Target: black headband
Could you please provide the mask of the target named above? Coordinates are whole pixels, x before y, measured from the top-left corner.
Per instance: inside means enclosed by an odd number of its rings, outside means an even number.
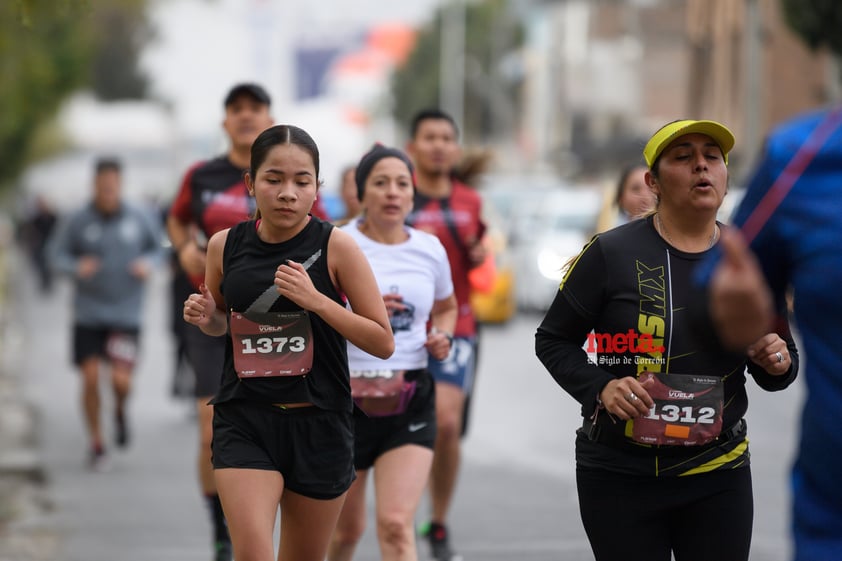
[[[374,166],[381,160],[385,158],[392,157],[397,158],[402,161],[407,165],[411,176],[415,173],[411,162],[408,156],[402,151],[398,149],[386,147],[377,142],[361,159],[356,167],[355,176],[355,181],[357,188],[357,197],[361,202],[363,198],[365,183]]]

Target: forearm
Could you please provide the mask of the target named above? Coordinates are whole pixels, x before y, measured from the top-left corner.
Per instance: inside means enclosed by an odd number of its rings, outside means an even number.
[[[59,232],[59,235],[55,236],[47,246],[47,254],[51,269],[58,273],[70,275],[75,275],[78,267],[78,260],[76,256],[72,255],[66,243],[67,236],[66,232]]]
[[[187,243],[191,241],[189,224],[181,222],[180,220],[170,214],[167,218],[167,232],[174,252],[177,254]]]
[[[139,259],[148,265],[150,269],[159,266],[162,260],[163,254],[160,246],[152,246],[140,256]]]
[[[319,294],[317,305],[312,308],[313,313],[318,315],[348,341],[365,352],[382,359],[388,359],[394,351],[394,336],[388,323],[382,324],[356,313],[341,305],[324,295]]]
[[[458,309],[455,298],[452,297],[446,300],[436,302],[430,314],[430,320],[431,330],[436,330],[452,336],[455,328],[458,317]]]
[[[612,374],[589,362],[581,343],[577,343],[560,337],[542,326],[537,330],[535,346],[536,355],[556,382],[568,393],[582,405],[582,415],[588,417],[592,414],[596,406],[597,397],[606,384],[615,378]]]
[[[78,259],[67,254],[54,254],[50,260],[50,267],[56,272],[62,274],[70,275],[75,277],[77,275],[78,265]]]
[[[594,326],[594,321],[577,312],[564,295],[557,293],[555,298],[535,335],[535,349],[536,355],[556,382],[575,399],[582,404],[582,414],[587,417],[591,415],[596,405],[597,397],[607,383],[617,378],[612,374],[604,370],[591,362],[582,347],[587,336]]]

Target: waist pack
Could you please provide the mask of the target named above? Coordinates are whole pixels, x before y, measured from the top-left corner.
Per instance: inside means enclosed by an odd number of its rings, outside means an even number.
[[[357,406],[370,417],[377,417],[397,415],[405,412],[415,392],[417,382],[405,380],[406,370],[378,369],[380,370],[352,370],[350,374],[352,396]]]

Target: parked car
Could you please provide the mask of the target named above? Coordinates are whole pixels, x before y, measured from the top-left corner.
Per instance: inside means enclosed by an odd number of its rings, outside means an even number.
[[[519,311],[543,313],[549,307],[561,281],[564,265],[578,253],[593,234],[602,200],[598,190],[590,187],[577,187],[557,179],[530,176],[502,178],[498,176],[484,186],[484,199],[500,212],[500,220],[504,223],[514,275],[515,302]]]
[[[557,292],[567,263],[577,255],[593,234],[601,203],[600,194],[591,190],[565,190],[542,195],[537,209],[523,217],[520,222],[525,226],[520,233],[517,247],[512,250],[515,258],[517,297],[519,309],[528,312],[544,313],[549,307]]]

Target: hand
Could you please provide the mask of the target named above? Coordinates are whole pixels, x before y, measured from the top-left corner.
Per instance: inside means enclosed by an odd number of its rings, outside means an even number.
[[[475,239],[475,238],[468,241],[468,255],[472,268],[481,265],[486,259],[488,252],[482,239]]]
[[[136,259],[129,264],[129,270],[130,274],[139,279],[142,280],[146,279],[149,275],[151,271],[151,268],[148,262],[144,259]]]
[[[724,227],[721,232],[721,244],[723,256],[712,277],[710,287],[710,312],[721,341],[728,349],[741,351],[758,340],[765,334],[769,332],[773,317],[772,297],[756,259],[747,246],[738,232]]]
[[[403,299],[401,295],[395,293],[383,294],[384,305],[385,304],[387,312],[390,318],[397,312],[403,311],[407,309],[407,305],[403,304]]]
[[[304,309],[312,311],[314,303],[321,294],[316,290],[306,269],[299,263],[287,260],[285,264],[280,265],[277,269],[275,275],[274,283],[277,288],[279,293]]]
[[[431,356],[437,360],[444,360],[450,353],[452,346],[452,336],[449,336],[448,334],[433,327],[427,335],[425,346]]]
[[[206,326],[210,323],[213,313],[216,308],[216,304],[212,295],[204,283],[199,286],[200,293],[190,294],[184,304],[183,318],[187,322],[200,327]]]
[[[91,255],[86,255],[79,258],[77,262],[77,269],[76,273],[79,278],[85,280],[90,278],[99,271],[101,267],[101,263],[99,258]]]
[[[747,353],[750,359],[761,367],[770,374],[776,376],[780,376],[786,374],[789,370],[791,363],[791,359],[785,341],[775,333],[770,333],[765,335],[753,344],[748,347]]]
[[[627,420],[648,414],[654,403],[646,388],[652,384],[651,379],[641,383],[636,378],[629,376],[608,382],[599,395],[601,401],[606,410],[623,420]]]

